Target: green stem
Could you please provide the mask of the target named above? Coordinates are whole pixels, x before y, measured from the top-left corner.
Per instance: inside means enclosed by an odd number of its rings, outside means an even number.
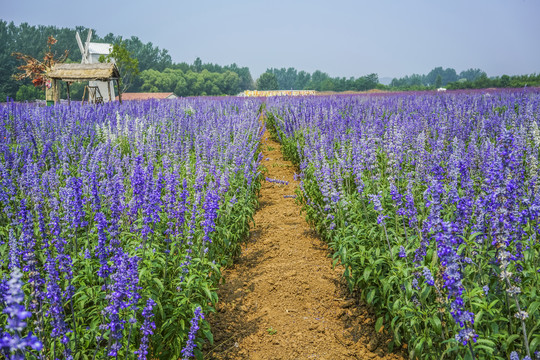
[[[530,352],[528,339],[526,327],[524,320],[524,319],[520,318],[520,322],[521,322],[523,336],[524,340],[524,344],[526,349],[527,354],[530,358]],[[512,295],[512,297],[516,305],[518,312],[518,314],[521,314],[521,308],[519,304],[519,302],[517,298],[517,295]],[[511,285],[507,277],[506,279],[506,283],[507,287],[510,287]]]
[[[475,359],[475,355],[472,345],[471,341],[468,341],[469,349],[471,353],[472,358],[473,360]]]
[[[387,243],[389,250],[390,256],[393,260],[393,256],[391,246],[387,233],[386,227],[383,223],[383,227]]]

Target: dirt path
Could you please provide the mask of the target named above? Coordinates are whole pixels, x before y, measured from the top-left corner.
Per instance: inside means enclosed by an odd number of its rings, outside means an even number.
[[[283,195],[293,195],[298,182],[294,180],[294,169],[290,162],[283,160],[279,144],[271,140],[268,131],[263,138],[263,163],[268,170],[267,177],[287,181],[288,185],[264,182],[260,194],[260,207],[255,215],[255,223],[247,244],[236,264],[224,272],[226,283],[220,286],[217,312],[210,317],[214,336],[214,345],[205,347],[205,359],[373,359],[402,359],[402,357],[386,351],[387,336],[374,333],[374,321],[364,306],[351,299],[341,278],[342,269],[332,269],[327,247],[309,227],[294,200]]]

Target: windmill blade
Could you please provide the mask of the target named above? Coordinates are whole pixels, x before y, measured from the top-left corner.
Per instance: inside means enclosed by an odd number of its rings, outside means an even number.
[[[78,30],[76,33],[76,38],[79,48],[81,52],[81,55],[85,54],[84,53],[84,47],[83,47],[81,39]]]
[[[88,30],[88,34],[86,37],[86,41],[84,44],[84,46],[81,51],[82,55],[81,64],[87,64],[89,63],[88,58],[88,52],[90,45],[90,40],[92,37],[92,29],[90,29]],[[82,43],[78,46],[82,47]]]
[[[92,29],[89,29],[88,32],[86,43],[85,44],[87,52],[88,50],[88,45],[90,42],[92,35]]]
[[[88,31],[87,38],[84,49],[85,53],[84,55],[85,61],[85,63],[89,63],[89,58],[88,60],[89,52],[89,46],[92,35],[92,29],[89,29]]]
[[[78,32],[76,32],[76,37],[79,48],[81,52],[81,64],[84,64],[88,62],[87,59],[87,48],[83,47],[82,42],[80,38],[80,36]]]

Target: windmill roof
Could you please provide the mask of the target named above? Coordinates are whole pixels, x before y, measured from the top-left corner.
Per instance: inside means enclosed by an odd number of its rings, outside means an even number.
[[[80,81],[103,80],[116,79],[121,77],[117,66],[113,63],[99,63],[95,64],[56,64],[47,75],[50,79],[59,79],[65,81]]]
[[[88,53],[90,54],[109,55],[112,50],[112,45],[107,43],[95,43],[91,42],[89,43],[88,44]]]

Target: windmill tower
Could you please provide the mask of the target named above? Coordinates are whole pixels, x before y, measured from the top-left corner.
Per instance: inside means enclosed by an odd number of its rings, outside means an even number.
[[[92,30],[89,29],[86,41],[83,46],[79,33],[76,31],[76,38],[82,57],[81,64],[94,64],[99,63],[99,59],[101,55],[108,56],[112,50],[112,45],[104,43],[96,43],[90,42],[92,35]],[[102,81],[90,81],[88,87],[94,91],[89,91],[89,102],[94,103],[102,101],[107,102],[114,100],[115,95],[114,92],[114,85],[111,80],[110,87],[112,90],[111,98],[110,99],[108,90],[109,86],[108,82]]]

